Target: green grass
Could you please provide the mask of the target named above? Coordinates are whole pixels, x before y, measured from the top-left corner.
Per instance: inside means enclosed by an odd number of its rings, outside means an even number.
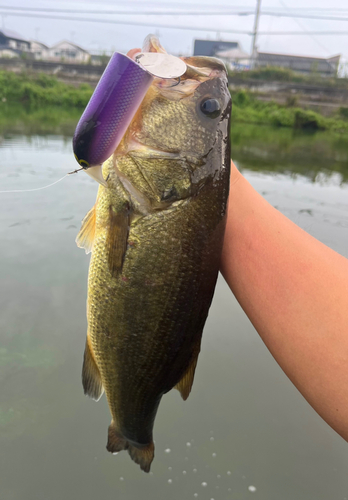
[[[236,92],[232,92],[232,99],[233,105],[232,118],[233,122],[269,125],[277,127],[290,127],[296,129],[325,130],[329,130],[340,133],[346,133],[348,130],[348,112],[347,108],[341,107],[336,116],[329,118],[313,111],[290,105],[281,105],[274,102],[267,102],[259,101],[250,93],[244,90],[240,90]]]
[[[54,106],[73,107],[83,109],[87,104],[92,94],[93,90],[88,84],[82,84],[77,88],[59,81],[56,77],[41,73],[30,74],[24,73],[17,74],[9,71],[0,71],[0,102],[18,103],[32,107]]]

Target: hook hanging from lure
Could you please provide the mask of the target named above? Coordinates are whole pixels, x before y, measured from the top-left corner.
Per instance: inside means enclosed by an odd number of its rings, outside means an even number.
[[[102,175],[102,163],[111,156],[121,141],[136,112],[140,106],[147,92],[155,77],[166,79],[180,78],[186,72],[186,65],[180,58],[164,53],[141,52],[137,54],[134,60],[120,53],[114,53],[107,66],[91,98],[77,125],[73,139],[73,149],[76,160],[87,173],[102,185],[108,186]]]

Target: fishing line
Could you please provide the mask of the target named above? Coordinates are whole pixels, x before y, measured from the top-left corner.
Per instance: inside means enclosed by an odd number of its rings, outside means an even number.
[[[20,190],[16,190],[0,191],[0,193],[17,193],[30,192],[39,191],[50,187],[60,182],[68,176],[76,172],[70,172],[72,173],[65,174],[63,177],[52,183],[43,187],[31,189]]]

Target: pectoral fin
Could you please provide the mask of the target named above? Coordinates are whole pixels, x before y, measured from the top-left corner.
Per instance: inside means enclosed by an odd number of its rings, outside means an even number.
[[[175,386],[174,388],[179,391],[184,402],[188,397],[191,391],[194,378],[195,371],[198,359],[199,349],[194,353],[189,366],[182,378]]]
[[[85,348],[83,365],[82,374],[82,381],[85,394],[92,398],[96,401],[98,401],[102,395],[104,391],[102,384],[101,376],[98,368],[91,352],[87,339]]]
[[[108,261],[110,272],[115,276],[121,271],[127,247],[127,241],[129,229],[129,210],[126,209],[121,212],[114,212],[113,208],[110,205],[109,214],[109,224],[106,244],[108,249]]]
[[[76,243],[79,248],[84,248],[87,254],[91,252],[93,248],[93,246],[95,235],[96,213],[95,205],[91,210],[87,213],[82,222],[81,228],[76,238]]]

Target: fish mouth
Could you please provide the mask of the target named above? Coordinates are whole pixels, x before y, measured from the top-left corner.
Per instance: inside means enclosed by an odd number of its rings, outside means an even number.
[[[87,169],[83,170],[94,180],[101,185],[105,187],[108,187],[107,182],[104,178],[102,172],[102,163],[98,165],[92,166]]]

